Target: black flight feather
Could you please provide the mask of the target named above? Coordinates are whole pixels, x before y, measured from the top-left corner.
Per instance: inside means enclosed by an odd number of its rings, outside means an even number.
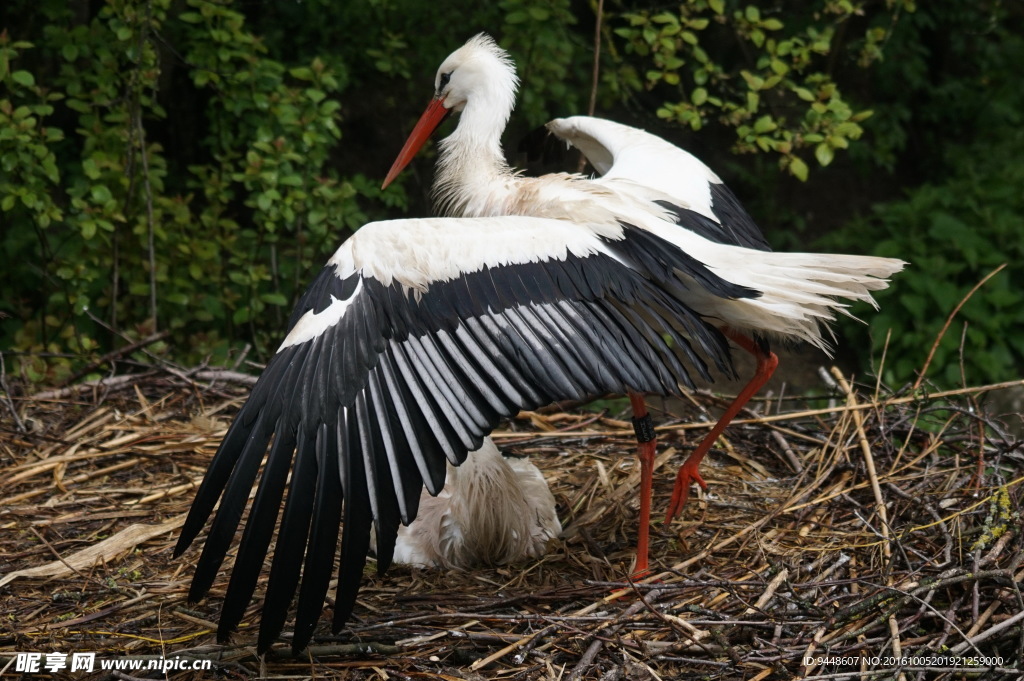
[[[333,570],[339,536],[343,496],[338,467],[339,447],[337,426],[331,427],[324,424],[317,438],[316,451],[318,471],[314,505],[314,512],[306,554],[296,612],[294,638],[297,645],[310,640],[321,612]]]
[[[253,593],[267,553],[281,506],[284,490],[296,443],[295,429],[284,427],[277,430],[245,527],[226,594],[218,629],[218,639],[223,641],[240,622]]]
[[[303,558],[309,535],[317,473],[316,452],[316,432],[300,426],[296,443],[296,456],[276,544],[264,601],[257,648],[265,651],[283,627],[291,603],[296,591]]]

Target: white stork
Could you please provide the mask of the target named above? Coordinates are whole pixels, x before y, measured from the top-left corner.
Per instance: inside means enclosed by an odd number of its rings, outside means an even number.
[[[409,525],[416,517],[422,489],[438,495],[445,482],[447,464],[460,465],[503,418],[561,400],[632,391],[680,395],[680,385],[693,386],[690,370],[710,381],[709,362],[722,371],[730,370],[728,343],[687,301],[692,285],[728,299],[757,294],[725,281],[655,232],[620,223],[513,216],[496,218],[438,218],[370,223],[344,242],[298,302],[283,341],[230,426],[198,490],[175,549],[176,556],[189,547],[217,508],[193,577],[188,599],[195,602],[209,590],[232,544],[255,481],[260,476],[231,573],[217,634],[222,640],[238,625],[250,601],[277,525],[278,529],[256,647],[265,651],[282,630],[291,601],[298,595],[292,650],[301,650],[309,641],[322,608],[340,538],[340,561],[333,627],[339,630],[351,613],[375,527],[379,573],[392,561],[399,524]]]
[[[228,430],[204,478],[175,548],[180,556],[214,515],[188,595],[194,602],[210,589],[250,505],[225,597],[217,635],[224,639],[242,618],[278,527],[256,648],[266,650],[282,630],[292,600],[298,595],[292,649],[298,652],[309,642],[325,599],[336,553],[341,549],[333,628],[338,631],[351,614],[374,532],[380,573],[391,564],[399,526],[415,520],[424,486],[434,496],[442,491],[448,464],[460,465],[502,418],[557,401],[628,392],[643,434],[652,434],[641,394],[678,395],[693,384],[690,372],[712,381],[710,366],[731,373],[728,335],[766,359],[765,336],[797,337],[825,347],[818,324],[843,308],[831,296],[867,301],[903,263],[883,258],[768,253],[757,229],[716,177],[696,160],[655,137],[596,119],[570,119],[552,124],[609,170],[600,181],[559,174],[533,181],[510,174],[497,144],[515,93],[514,70],[489,39],[479,37],[466,46],[482,57],[438,75],[439,107],[464,112],[457,131],[447,141],[453,205],[460,213],[487,214],[473,207],[496,192],[492,209],[502,217],[440,218],[370,223],[344,242],[298,302],[283,341]],[[482,76],[505,72],[502,109],[487,114],[495,99]],[[643,148],[666,177],[638,168]],[[641,137],[620,149],[622,130]],[[682,169],[672,178],[661,164],[667,159]],[[641,498],[641,517],[649,513],[650,491]],[[698,481],[693,455],[683,469]],[[482,193],[468,180],[482,172]],[[259,476],[258,488],[249,506],[250,490]]]
[[[779,361],[768,345],[769,338],[800,339],[828,351],[821,327],[838,312],[846,314],[841,298],[874,303],[869,291],[885,288],[887,277],[903,268],[902,260],[864,256],[774,253],[748,213],[715,173],[692,155],[647,132],[601,119],[582,116],[550,121],[548,131],[581,150],[602,176],[595,179],[565,173],[529,178],[509,169],[499,142],[513,108],[518,82],[513,61],[488,35],[479,34],[449,56],[436,72],[433,97],[385,178],[384,188],[396,177],[445,118],[454,111],[461,114],[455,131],[441,142],[433,195],[442,213],[467,217],[527,215],[637,228],[660,237],[719,279],[713,288],[683,275],[685,303],[757,359],[756,373],[679,470],[666,521],[672,520],[687,500],[691,480],[707,488],[698,471],[699,463],[730,421],[771,376]],[[640,521],[636,571],[641,574],[647,570],[647,532],[652,465],[655,445],[642,395],[635,387],[630,393],[642,472]]]

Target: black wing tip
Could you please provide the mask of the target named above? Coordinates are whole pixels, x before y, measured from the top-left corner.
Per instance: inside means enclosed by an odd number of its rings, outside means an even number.
[[[231,635],[237,631],[238,624],[228,625],[223,616],[223,610],[216,634],[216,640],[221,644],[225,644],[229,642]]]
[[[311,627],[308,632],[300,632],[297,628],[294,633],[292,643],[290,648],[292,656],[297,657],[305,650],[308,648],[312,640],[315,627]]]
[[[618,221],[634,244],[630,244],[625,241],[619,242],[619,249],[632,249],[633,255],[642,258],[644,266],[664,279],[668,279],[672,270],[679,270],[698,281],[706,290],[714,295],[727,299],[748,299],[759,298],[764,294],[760,291],[725,279],[692,255],[657,235],[623,220]],[[687,224],[679,223],[682,227],[696,233],[700,236],[713,242],[730,245],[727,240],[701,232]],[[701,215],[688,209],[679,209],[691,216],[695,216],[707,224],[715,224]]]
[[[347,576],[340,576],[335,598],[334,611],[330,630],[335,634],[339,633],[346,624],[354,611],[357,596],[360,589],[362,568],[366,559],[365,555],[355,561],[359,565],[359,576],[353,579]],[[354,565],[348,566],[350,571],[354,570]]]
[[[743,247],[761,251],[772,251],[771,247],[756,224],[738,201],[724,185],[711,183],[713,199],[712,211],[717,219],[712,219],[690,208],[685,208],[668,200],[655,200],[652,202],[670,212],[677,224],[715,243]]]
[[[212,503],[208,502],[200,487],[182,526],[172,554],[173,558],[179,558],[190,548],[203,529],[212,513],[216,500]],[[201,507],[205,512],[199,513],[195,512]]]
[[[266,640],[259,636],[256,646],[257,655],[264,657],[269,654],[273,657],[288,658],[286,657],[299,658],[303,652],[308,648],[312,640],[312,631],[304,639],[300,639],[298,632],[294,634],[292,641],[287,653],[281,648],[275,648],[275,644],[279,643],[279,636],[275,635]]]
[[[203,600],[212,586],[212,581],[208,585],[205,580],[199,580],[194,576],[190,586],[186,601],[191,604],[196,604]]]
[[[175,559],[181,558],[185,552],[189,549],[195,538],[190,538],[186,540],[185,536],[181,535],[176,543],[172,553],[172,558]]]
[[[258,655],[262,656],[267,654],[272,648],[274,643],[278,640],[279,632],[272,635],[264,635],[262,628],[257,639],[256,651]],[[294,649],[293,647],[293,654],[297,654]]]

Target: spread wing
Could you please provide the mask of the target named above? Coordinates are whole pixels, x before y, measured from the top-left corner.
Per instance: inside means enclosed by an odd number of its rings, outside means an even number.
[[[708,363],[731,374],[728,346],[721,333],[686,306],[687,286],[698,286],[727,298],[758,295],[723,280],[662,238],[628,225],[599,229],[558,220],[507,216],[503,218],[407,220],[368,224],[343,244],[301,298],[284,339],[227,432],[198,491],[175,551],[181,553],[194,541],[217,506],[190,589],[191,601],[208,592],[231,546],[247,505],[249,511],[231,574],[218,633],[223,639],[241,620],[266,559],[274,529],[278,529],[258,640],[259,650],[266,650],[283,628],[288,608],[299,592],[293,648],[300,651],[310,639],[323,606],[336,555],[341,555],[333,626],[338,630],[352,612],[375,520],[379,571],[390,564],[398,526],[413,521],[423,486],[436,495],[445,483],[445,462],[460,463],[504,417],[560,400],[631,390],[675,395],[681,384],[691,385],[690,371],[709,379]],[[250,491],[259,477],[258,488],[249,506]]]

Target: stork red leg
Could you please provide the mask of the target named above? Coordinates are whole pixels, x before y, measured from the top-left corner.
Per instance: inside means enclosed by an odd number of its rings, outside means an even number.
[[[641,469],[640,505],[636,560],[633,577],[638,579],[647,576],[649,569],[648,563],[650,518],[654,461],[656,448],[656,435],[642,395],[630,392],[629,397],[633,413],[633,422],[638,442],[637,451]]]
[[[765,352],[753,339],[725,326],[722,330],[725,335],[754,356],[758,362],[755,374],[711,430],[687,459],[678,472],[672,497],[666,517],[666,523],[671,521],[687,501],[691,482],[697,482],[703,489],[707,489],[707,485],[700,475],[698,469],[700,462],[723,431],[754,394],[760,390],[773,374],[778,364],[778,359],[774,352]]]

